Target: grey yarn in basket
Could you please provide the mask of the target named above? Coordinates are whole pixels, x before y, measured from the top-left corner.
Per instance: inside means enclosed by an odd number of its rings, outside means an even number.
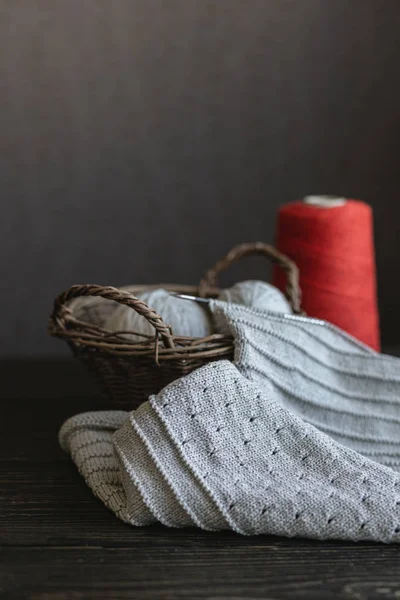
[[[208,311],[198,303],[185,301],[170,294],[166,289],[156,289],[140,293],[136,296],[155,310],[171,328],[175,336],[186,336],[203,338],[208,336],[212,331],[212,324]],[[154,336],[154,328],[147,320],[127,306],[117,306],[111,316],[104,324],[105,329],[114,332],[120,331],[131,332],[143,335],[136,335],[132,333],[125,334],[126,338],[132,341],[138,341],[143,340],[143,336]]]
[[[230,288],[221,291],[218,299],[226,302],[243,305],[252,308],[263,311],[267,311],[281,313],[292,313],[291,306],[281,291],[272,285],[262,281],[252,280],[246,280],[235,284]]]
[[[171,327],[174,334],[178,336],[186,336],[203,338],[211,334],[213,325],[208,312],[205,307],[198,303],[185,301],[173,295],[167,290],[160,288],[137,292],[136,296],[154,309]],[[83,297],[73,301],[70,306],[75,310],[77,317],[101,326],[112,332],[125,331],[124,336],[131,341],[141,341],[145,336],[152,337],[155,329],[141,316],[125,305],[118,305],[113,301],[102,298]],[[236,303],[261,310],[284,313],[292,312],[291,306],[280,290],[270,284],[255,280],[248,280],[237,283],[231,287],[221,291],[219,299],[229,303]]]

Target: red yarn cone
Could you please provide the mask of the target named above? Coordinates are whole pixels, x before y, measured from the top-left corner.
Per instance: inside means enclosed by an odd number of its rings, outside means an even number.
[[[380,349],[379,317],[377,303],[375,255],[373,237],[373,218],[370,206],[360,201],[352,200],[324,200],[324,206],[318,205],[318,197],[312,197],[311,203],[299,201],[285,205],[279,209],[276,244],[278,249],[296,262],[300,272],[300,284],[303,295],[303,307],[308,315],[329,321],[376,350]],[[277,266],[274,271],[274,284],[284,292],[285,286],[285,276]]]

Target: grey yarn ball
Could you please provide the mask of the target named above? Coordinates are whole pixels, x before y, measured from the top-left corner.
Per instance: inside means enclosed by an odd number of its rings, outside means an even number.
[[[262,281],[252,280],[249,280],[236,283],[233,287],[224,290],[219,294],[219,299],[226,302],[239,304],[262,311],[267,311],[281,313],[291,313],[292,309],[282,292],[275,287]]]
[[[162,317],[165,323],[171,326],[174,335],[204,338],[212,333],[211,319],[205,308],[196,302],[173,297],[163,288],[135,294]],[[129,331],[154,336],[156,331],[145,318],[129,307],[121,304],[103,326],[110,331]],[[145,341],[144,337],[127,333],[126,338],[132,341]]]

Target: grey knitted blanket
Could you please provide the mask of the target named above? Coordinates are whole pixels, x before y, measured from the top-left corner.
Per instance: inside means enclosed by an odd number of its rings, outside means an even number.
[[[169,385],[130,414],[120,411],[86,413],[70,418],[61,428],[59,437],[62,447],[69,453],[91,489],[118,517],[134,525],[144,525],[157,521],[172,527],[197,526],[207,530],[230,529],[248,535],[264,533],[325,539],[370,540],[400,543],[400,360],[375,353],[334,327],[318,320],[259,312],[237,305],[215,302],[212,307],[218,328],[232,331],[235,339],[235,360],[214,362]]]

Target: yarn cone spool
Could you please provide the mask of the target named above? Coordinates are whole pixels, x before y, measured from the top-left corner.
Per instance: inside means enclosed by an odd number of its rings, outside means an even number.
[[[300,284],[303,294],[302,304],[307,314],[331,322],[372,348],[376,350],[380,349],[379,317],[377,303],[375,256],[373,237],[373,219],[371,206],[361,201],[328,196],[310,196],[301,201],[293,202],[283,206],[279,209],[277,228],[277,248],[296,262],[300,272]],[[276,267],[274,273],[274,284],[283,291],[285,287],[285,279],[283,273]]]

